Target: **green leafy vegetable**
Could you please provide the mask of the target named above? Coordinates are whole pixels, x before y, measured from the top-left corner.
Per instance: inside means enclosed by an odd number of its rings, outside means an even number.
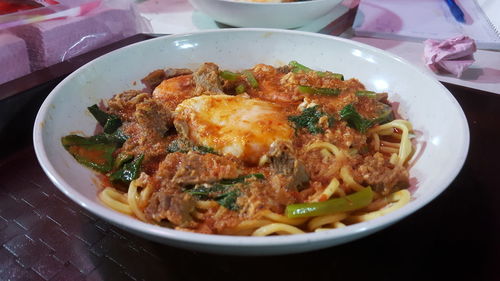
[[[110,134],[114,132],[122,125],[122,121],[118,118],[120,117],[110,114],[109,114],[103,111],[95,104],[87,108],[89,111],[103,128],[105,133]]]
[[[315,134],[322,133],[325,131],[317,124],[322,116],[328,116],[327,114],[319,110],[319,106],[317,105],[312,107],[306,108],[300,115],[296,116],[288,116],[288,120],[294,123],[295,129],[306,128],[308,129],[310,133]],[[329,117],[328,119],[330,127],[333,123],[333,118]]]
[[[242,72],[250,86],[253,88],[258,88],[259,84],[252,72],[248,70],[246,70]]]
[[[320,77],[330,77],[336,79],[338,79],[344,81],[344,77],[342,74],[329,72],[329,71],[324,72],[322,71],[316,71],[295,61],[291,61],[290,60],[289,65],[291,67],[291,71],[295,73],[302,72],[314,72]]]
[[[264,175],[260,173],[254,173],[256,174],[251,174],[240,176],[236,178],[232,179],[222,179],[219,183],[228,185],[237,183],[241,183],[245,182],[245,180],[253,177],[261,180],[265,179]]]
[[[110,175],[110,179],[113,183],[120,182],[128,184],[129,183],[133,180],[139,177],[141,165],[145,155],[141,155],[137,157],[131,162],[124,164],[122,168],[114,172]]]
[[[340,118],[348,123],[349,126],[357,130],[362,133],[366,133],[367,129],[377,124],[383,124],[394,120],[394,117],[391,106],[381,103],[380,102],[381,109],[379,113],[378,117],[370,120],[362,117],[356,110],[353,104],[350,104],[344,107],[340,112]]]
[[[341,90],[337,88],[320,88],[309,86],[300,85],[296,88],[302,93],[313,94],[319,95],[336,96],[338,96],[341,92]]]
[[[87,138],[76,135],[69,135],[62,138],[61,139],[62,144],[69,153],[80,163],[86,166],[101,172],[109,172],[113,167],[113,154],[117,147],[116,143],[108,142],[98,142],[94,137]]]
[[[114,162],[113,169],[118,169],[124,165],[126,163],[130,162],[134,157],[134,156],[129,154],[123,153],[119,153],[115,159]]]
[[[374,125],[372,121],[364,118],[357,112],[353,104],[350,104],[346,106],[340,111],[340,119],[346,121],[349,126],[353,128],[362,133],[365,133],[370,126]]]
[[[212,184],[206,184],[198,185],[193,188],[184,191],[187,192],[201,199],[206,200],[214,200],[220,204],[228,209],[237,211],[239,207],[236,203],[237,199],[241,194],[241,192],[236,184],[244,184],[247,179],[251,178],[255,178],[260,180],[265,179],[264,175],[259,173],[255,173],[257,174],[252,174],[240,176],[236,178],[230,179],[224,179]]]
[[[308,217],[325,215],[334,213],[352,211],[365,207],[372,202],[374,194],[370,186],[359,191],[343,197],[328,200],[323,202],[305,203],[289,205],[286,208],[285,213],[287,217],[292,218]]]
[[[236,202],[241,193],[239,190],[233,190],[231,191],[223,194],[215,198],[216,202],[220,204],[222,206],[230,210],[236,211],[240,208],[239,207]]]

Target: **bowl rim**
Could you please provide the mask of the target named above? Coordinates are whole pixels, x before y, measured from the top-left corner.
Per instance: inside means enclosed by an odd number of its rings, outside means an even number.
[[[255,6],[271,6],[276,7],[276,6],[280,7],[289,6],[304,6],[311,5],[319,3],[328,3],[332,2],[332,4],[337,3],[335,4],[339,4],[343,1],[341,0],[337,1],[327,0],[310,0],[306,1],[288,2],[273,3],[271,2],[253,2],[226,0],[214,0],[216,1],[230,3],[234,3],[242,5]],[[188,0],[191,1],[200,1],[200,0]],[[201,1],[205,1],[206,0],[202,0]]]
[[[239,28],[235,29],[216,29],[164,36],[132,44],[111,52],[109,54],[117,53],[129,48],[140,48],[141,45],[164,40],[172,40],[213,33],[244,33],[248,32],[271,33],[282,33],[337,41],[371,51],[398,61],[415,71],[432,80],[455,106],[462,120],[454,120],[461,125],[463,136],[460,140],[462,149],[454,159],[458,161],[443,185],[427,193],[425,197],[388,214],[372,220],[351,225],[343,228],[311,233],[292,235],[259,237],[204,234],[181,231],[146,223],[135,218],[112,210],[99,203],[97,199],[92,200],[82,195],[67,182],[63,178],[49,160],[45,147],[47,146],[42,135],[45,120],[53,100],[59,95],[59,89],[68,83],[84,69],[98,61],[106,59],[107,54],[87,63],[72,73],[57,85],[45,99],[38,112],[34,123],[33,136],[34,147],[37,158],[43,170],[55,186],[73,201],[88,211],[114,225],[147,235],[158,241],[166,239],[172,242],[178,242],[209,246],[244,247],[273,247],[297,245],[314,241],[319,243],[353,236],[386,227],[415,212],[433,200],[445,190],[456,177],[464,165],[468,152],[470,140],[469,126],[465,115],[460,105],[454,97],[437,79],[398,56],[369,45],[343,38],[322,34],[301,31],[267,28]]]

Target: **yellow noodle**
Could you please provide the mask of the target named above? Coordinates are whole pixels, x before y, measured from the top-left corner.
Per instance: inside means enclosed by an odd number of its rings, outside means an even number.
[[[370,129],[368,133],[376,133],[383,132],[391,128],[399,128],[402,132],[401,137],[401,141],[398,153],[399,158],[397,164],[402,165],[405,163],[408,157],[412,151],[411,142],[409,138],[409,132],[412,131],[412,126],[410,122],[403,120],[397,119],[385,124]]]
[[[344,213],[335,213],[337,214],[333,214],[315,217],[310,220],[307,225],[307,227],[309,231],[313,231],[326,225],[332,224],[340,221],[346,218],[348,216]]]
[[[364,187],[355,181],[352,176],[350,172],[351,170],[350,166],[343,166],[340,171],[340,175],[343,182],[353,189],[357,191],[359,191],[363,189]]]
[[[380,139],[379,134],[375,133],[372,134],[373,139],[373,143],[374,149],[375,151],[379,151],[380,149]]]
[[[137,192],[137,184],[136,180],[133,180],[129,185],[127,196],[129,206],[135,216],[143,221],[146,221],[145,215],[139,207],[138,204],[139,195]]]
[[[347,226],[343,223],[341,222],[335,222],[334,224],[333,222],[333,227],[336,228],[342,228]]]
[[[386,147],[390,147],[399,149],[400,145],[400,143],[396,143],[387,141],[381,141],[381,144]]]
[[[306,151],[309,151],[315,149],[322,148],[327,150],[336,156],[337,160],[343,160],[345,157],[344,153],[336,146],[330,143],[326,142],[317,142],[310,144],[306,147]]]
[[[100,192],[98,196],[101,201],[106,205],[111,208],[115,210],[125,214],[132,215],[133,213],[129,205],[128,204],[127,199],[124,194],[121,193],[113,188],[109,187],[106,187],[105,189]]]
[[[247,220],[240,223],[235,227],[229,229],[225,229],[222,233],[222,234],[233,235],[249,235],[253,233],[257,228],[267,225],[272,224],[273,222],[269,220]]]
[[[140,209],[144,209],[148,203],[153,191],[153,188],[151,184],[147,184],[146,187],[141,190],[139,197],[138,205]]]
[[[306,233],[297,227],[286,224],[280,223],[271,223],[273,224],[266,225],[259,228],[252,233],[252,236],[267,236],[276,233],[281,235],[282,234],[299,234]]]
[[[335,178],[333,178],[329,184],[323,191],[322,193],[316,196],[313,196],[315,197],[309,201],[311,202],[317,202],[327,200],[336,192],[339,191],[339,185],[340,185],[339,181]]]
[[[196,208],[206,210],[214,207],[218,207],[219,205],[216,201],[210,200],[198,200],[200,201],[196,201]]]
[[[266,218],[274,222],[282,223],[296,226],[302,224],[307,221],[308,218],[289,218],[285,216],[275,213],[269,210],[267,210],[262,212],[262,217]]]
[[[388,196],[388,200],[393,203],[391,203],[379,210],[368,213],[359,216],[353,217],[358,221],[366,221],[385,215],[398,209],[407,204],[410,200],[411,196],[409,191],[405,189],[393,193]]]
[[[389,153],[399,153],[399,149],[394,148],[390,147],[381,147],[380,150],[380,152]]]

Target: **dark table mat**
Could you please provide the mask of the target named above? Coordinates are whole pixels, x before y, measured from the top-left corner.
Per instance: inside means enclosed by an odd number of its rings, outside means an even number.
[[[346,244],[308,253],[266,257],[242,257],[215,255],[188,251],[155,243],[125,232],[95,217],[74,203],[57,189],[44,174],[37,162],[31,142],[32,123],[39,104],[61,77],[7,99],[18,97],[29,102],[23,103],[16,112],[9,117],[11,121],[1,132],[0,148],[0,280],[368,280],[500,280],[500,187],[499,183],[500,135],[500,96],[446,84],[464,109],[471,129],[471,145],[466,163],[457,178],[443,194],[416,213],[388,228],[368,237]],[[453,120],[436,120],[443,122],[453,122]]]

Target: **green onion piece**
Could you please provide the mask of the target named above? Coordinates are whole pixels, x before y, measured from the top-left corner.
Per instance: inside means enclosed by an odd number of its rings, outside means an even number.
[[[239,84],[241,85],[238,85],[235,89],[236,94],[241,94],[245,92],[246,90],[245,86],[243,84]]]
[[[342,74],[329,72],[330,71],[316,71],[295,61],[290,61],[289,64],[293,73],[304,72],[314,72],[320,77],[330,77],[336,79],[338,79],[344,81],[344,77]]]
[[[364,90],[360,90],[356,91],[356,96],[361,97],[366,97],[374,99],[380,100],[384,98],[387,98],[388,94],[386,93],[377,93],[372,91]]]
[[[330,75],[336,79],[340,79],[338,80],[344,81],[344,76],[343,74],[335,73],[331,73]]]
[[[365,207],[372,202],[374,194],[371,188],[367,187],[359,191],[343,197],[328,200],[323,202],[305,203],[289,205],[286,208],[285,213],[288,218],[295,218],[317,216],[356,210]]]
[[[247,81],[252,88],[258,88],[259,85],[258,82],[252,72],[248,70],[244,70],[246,71],[243,71],[243,75],[244,75]]]
[[[340,94],[341,90],[337,88],[320,88],[309,86],[300,85],[296,88],[298,88],[299,92],[303,93],[312,94],[322,95],[333,96],[337,96]]]
[[[308,67],[305,66],[301,64],[296,61],[290,61],[288,65],[292,68],[291,71],[295,73],[302,71],[305,72],[314,71]]]
[[[237,80],[240,76],[240,74],[239,73],[235,73],[230,71],[223,71],[220,73],[220,77],[226,80],[233,81]]]

